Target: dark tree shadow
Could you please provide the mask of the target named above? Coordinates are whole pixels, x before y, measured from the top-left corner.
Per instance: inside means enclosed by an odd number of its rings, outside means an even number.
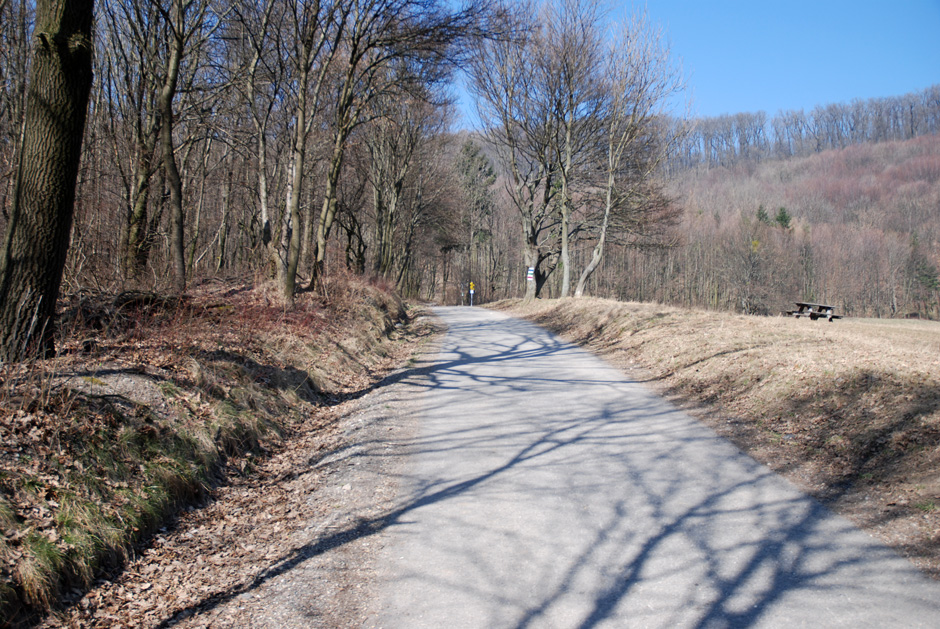
[[[940,604],[923,596],[934,584],[924,585],[915,570],[873,541],[847,549],[840,535],[855,530],[814,500],[789,489],[769,500],[742,503],[740,496],[761,496],[780,479],[704,428],[675,427],[676,409],[650,395],[628,405],[615,394],[582,417],[548,415],[539,423],[504,420],[501,433],[470,425],[423,435],[411,441],[392,443],[399,457],[414,452],[446,454],[459,452],[504,453],[467,478],[411,477],[401,503],[376,517],[362,518],[342,530],[330,532],[279,557],[240,584],[208,596],[165,620],[160,627],[170,627],[197,612],[206,612],[297,568],[303,562],[356,540],[412,524],[414,514],[422,508],[469,496],[512,474],[550,468],[562,461],[575,467],[589,458],[605,457],[620,470],[626,492],[611,505],[609,516],[595,524],[579,555],[565,561],[563,574],[510,622],[494,622],[489,626],[538,627],[559,603],[578,590],[578,581],[604,561],[606,577],[591,594],[591,605],[576,626],[592,628],[619,616],[651,571],[666,580],[694,566],[709,584],[709,596],[702,598],[695,587],[678,590],[666,615],[632,617],[635,626],[682,624],[700,627],[749,627],[766,618],[782,600],[805,593],[825,596],[831,593],[834,609],[860,605],[879,609],[875,618],[891,618],[894,609],[926,609],[940,617]],[[561,378],[533,369],[523,375],[501,376],[499,366],[569,359],[575,348],[517,319],[489,319],[457,321],[449,328],[456,338],[466,334],[484,340],[464,348],[445,343],[443,359],[427,359],[357,393],[357,397],[399,383],[435,393],[427,412],[451,399],[440,394],[471,389],[475,395],[492,397],[490,404],[497,416],[506,396],[562,387],[572,391],[587,385],[616,393],[624,383],[620,378]],[[727,520],[747,522],[754,529],[730,545],[721,530]],[[659,525],[655,530],[634,530],[630,519],[640,504]],[[380,456],[389,443],[375,441],[355,451],[335,451],[337,456]],[[662,473],[691,460],[697,467],[670,480]],[[663,560],[679,541],[689,549],[672,564]],[[911,585],[909,590],[879,590],[879,583],[892,580]],[[591,480],[573,479],[577,491],[590,496]],[[667,445],[652,449],[648,444],[665,433]],[[683,483],[695,476],[698,489],[692,495]],[[507,333],[516,341],[485,341],[488,337],[505,339]],[[720,451],[714,458],[697,453]]]

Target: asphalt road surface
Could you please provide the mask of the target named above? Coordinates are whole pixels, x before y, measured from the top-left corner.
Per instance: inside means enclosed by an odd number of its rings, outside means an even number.
[[[386,529],[373,626],[387,628],[672,627],[940,627],[940,584],[927,579],[905,560],[837,516],[673,406],[593,356],[528,323],[480,308],[440,308],[435,311],[449,327],[437,363],[417,377],[427,389],[420,396],[420,433],[413,443],[400,508]]]

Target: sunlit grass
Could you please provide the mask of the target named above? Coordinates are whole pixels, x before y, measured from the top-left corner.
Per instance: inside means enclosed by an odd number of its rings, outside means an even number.
[[[144,376],[144,369],[131,371],[149,392],[146,403],[110,390],[113,383],[104,372],[70,380],[75,390],[57,391],[52,375],[21,377],[19,383],[30,390],[25,397],[9,378],[1,380],[0,417],[12,422],[27,418],[34,433],[13,459],[0,459],[0,561],[16,566],[0,577],[0,617],[10,617],[25,604],[41,611],[54,604],[62,588],[88,587],[103,566],[120,564],[134,546],[164,524],[181,507],[201,503],[232,464],[240,474],[251,474],[259,459],[292,431],[292,424],[314,413],[324,391],[336,391],[353,370],[374,361],[391,316],[401,316],[400,304],[390,296],[363,287],[348,290],[338,302],[345,311],[322,317],[320,305],[312,302],[289,312],[267,306],[264,300],[216,311],[211,320],[202,321],[197,307],[183,317],[169,317],[175,324],[149,333],[135,327],[129,345],[145,359],[154,356],[166,366],[161,377]],[[355,352],[324,366],[322,356],[334,356],[337,338],[349,332],[364,340]],[[326,324],[334,319],[342,334]]]

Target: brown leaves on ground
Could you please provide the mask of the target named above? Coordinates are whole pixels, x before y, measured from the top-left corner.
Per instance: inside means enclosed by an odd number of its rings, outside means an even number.
[[[596,299],[540,300],[527,305],[508,301],[499,306],[526,317],[599,354],[687,406],[714,429],[763,462],[893,546],[931,576],[940,576],[940,323],[921,321],[844,319],[833,323],[780,317],[756,317]]]
[[[217,489],[206,507],[185,510],[173,524],[172,534],[163,528],[145,549],[112,580],[104,580],[65,614],[47,619],[46,626],[95,627],[153,627],[190,617],[221,601],[250,594],[254,584],[275,566],[290,558],[305,542],[297,535],[306,529],[312,520],[325,519],[326,514],[310,508],[307,501],[322,480],[322,471],[311,465],[311,453],[333,450],[339,444],[333,410],[326,410],[298,429],[298,434],[279,452],[245,476],[234,475],[229,483]]]
[[[390,431],[381,400],[374,403],[383,409],[381,417],[352,427],[352,418],[359,419],[358,395],[348,395],[346,401],[311,415],[271,454],[239,474],[232,472],[227,483],[215,489],[205,506],[185,509],[172,524],[158,532],[133,560],[110,578],[102,580],[70,608],[46,619],[43,627],[158,627],[277,626],[277,610],[253,602],[259,592],[270,593],[278,578],[319,553],[353,540],[357,520],[387,510],[382,488],[375,487],[376,478],[394,478],[396,474],[361,472],[381,458],[370,452],[357,459],[351,452],[360,440],[377,442]],[[362,585],[356,566],[347,566],[345,555],[325,560],[312,581],[304,584],[302,594],[321,626],[357,626],[348,596]],[[374,364],[372,377],[360,382],[356,394],[371,389],[377,377],[403,364],[432,328],[426,323],[396,332],[400,342],[387,346],[387,356]],[[354,555],[352,563],[364,563],[363,557]],[[348,552],[366,552],[361,546]]]
[[[345,397],[365,390],[387,366],[385,343],[396,322],[405,315],[402,303],[390,294],[359,280],[346,278],[328,285],[329,300],[310,293],[299,297],[294,308],[285,311],[272,291],[217,282],[194,289],[185,300],[169,300],[150,295],[82,296],[66,307],[59,358],[2,367],[0,384],[0,626],[24,622],[30,613],[61,601],[77,600],[101,568],[116,568],[133,555],[133,548],[182,507],[203,501],[211,488],[248,478],[290,442],[329,438],[330,410]],[[208,550],[192,555],[210,564],[245,549],[237,544],[223,554]],[[274,490],[263,499],[273,501],[269,512],[279,516]],[[233,513],[228,512],[219,520],[223,530]],[[152,605],[155,611],[165,602],[159,596]],[[159,590],[152,578],[145,590]],[[243,517],[232,530],[248,525]]]

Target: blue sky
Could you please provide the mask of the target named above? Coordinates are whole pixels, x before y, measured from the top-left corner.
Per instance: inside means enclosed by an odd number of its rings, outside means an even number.
[[[810,109],[818,105],[906,94],[940,83],[940,0],[862,0],[712,1],[650,0],[646,5],[651,19],[664,27],[674,55],[680,58],[692,93],[693,111],[702,116],[762,110],[771,116],[784,109]],[[630,9],[633,3],[613,3],[612,16]]]
[[[680,59],[691,97],[693,116],[711,116],[764,110],[770,117],[783,110],[798,109],[811,110],[814,106],[870,98],[903,95],[940,83],[940,0],[711,0],[649,0],[645,3],[651,20],[663,27],[675,58]],[[610,20],[630,12],[638,3],[608,1]],[[465,95],[461,95],[462,109],[469,108]]]

